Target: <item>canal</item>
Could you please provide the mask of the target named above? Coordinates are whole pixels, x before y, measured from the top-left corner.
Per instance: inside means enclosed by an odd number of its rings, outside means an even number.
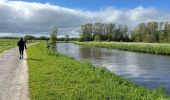
[[[112,72],[116,73],[116,74],[124,77],[131,80],[135,83],[151,89],[158,88],[159,86],[163,86],[168,94],[170,93],[170,56],[166,56],[158,55],[148,54],[133,52],[118,50],[103,48],[91,47],[87,47],[79,45],[72,43],[58,43],[57,46],[57,51],[65,55],[73,57],[77,60],[88,60],[93,64],[97,66],[103,66],[110,70]]]

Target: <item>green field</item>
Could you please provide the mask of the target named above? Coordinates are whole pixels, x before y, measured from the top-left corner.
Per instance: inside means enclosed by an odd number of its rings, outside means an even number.
[[[4,52],[3,51],[11,48],[17,46],[17,41],[19,40],[13,39],[0,39],[0,53]]]
[[[139,52],[143,52],[157,54],[170,55],[170,44],[153,43],[140,43],[124,42],[74,42],[81,45],[89,46],[100,47],[105,48],[109,48],[123,50],[134,51]]]
[[[45,44],[41,43],[40,44],[34,45],[29,47],[27,51],[28,56],[29,76],[29,84],[30,98],[33,100],[88,100],[111,100],[162,100],[166,99],[166,96],[161,88],[156,90],[152,90],[152,91],[136,85],[130,81],[114,74],[111,74],[109,71],[102,67],[95,67],[91,64],[87,62],[83,61],[76,61],[72,58],[67,57],[57,53],[56,54],[52,53],[47,49]]]

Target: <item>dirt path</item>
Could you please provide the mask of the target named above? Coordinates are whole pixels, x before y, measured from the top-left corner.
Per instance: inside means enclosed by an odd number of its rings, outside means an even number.
[[[15,48],[13,48],[4,52],[5,53],[0,54],[0,100],[29,100],[28,93],[28,72],[27,74],[28,68],[26,58],[26,53],[24,50],[24,59],[20,60],[19,58],[19,54],[18,49],[16,46]]]

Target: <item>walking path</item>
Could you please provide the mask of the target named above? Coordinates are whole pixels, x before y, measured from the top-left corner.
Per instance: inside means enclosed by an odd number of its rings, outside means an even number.
[[[24,57],[21,61],[19,58],[19,52],[17,47],[15,47],[0,54],[0,100],[29,100],[28,93],[28,68],[26,58],[26,53],[24,49]]]

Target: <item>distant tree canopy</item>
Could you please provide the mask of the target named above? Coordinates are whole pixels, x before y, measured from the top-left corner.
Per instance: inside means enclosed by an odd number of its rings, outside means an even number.
[[[45,36],[41,36],[37,38],[40,40],[49,40],[49,38]]]
[[[132,32],[132,37],[133,41],[140,42],[170,42],[170,23],[166,22],[149,22],[147,23],[140,23]]]
[[[128,31],[128,27],[124,25],[107,24],[103,23],[97,23],[93,24],[87,23],[89,24],[82,25],[81,28],[80,41],[94,41],[92,40],[98,41],[102,41],[100,40],[105,41],[129,41]]]
[[[36,37],[31,35],[27,35],[23,37],[25,38],[23,39],[28,40],[48,40],[49,38],[45,36]]]
[[[64,37],[64,41],[68,42],[70,40],[69,35],[67,35]]]
[[[16,37],[6,36],[0,36],[0,39],[20,39],[20,37]]]
[[[28,40],[35,40],[37,38],[31,35],[27,35],[23,37],[25,38],[23,39]]]
[[[36,37],[32,35],[26,35],[22,38],[24,38],[24,40],[49,40],[49,37],[44,36]],[[1,37],[0,38],[1,39],[20,39],[22,37],[15,37],[7,36],[3,36]]]
[[[131,31],[129,31],[128,27],[124,25],[109,24],[101,23],[97,23],[93,24],[89,23],[81,26],[80,42],[81,41],[123,41],[128,42],[126,41],[143,42],[152,42],[150,43],[159,42],[170,42],[170,23],[168,22],[156,22],[152,21],[154,22],[140,23],[139,23],[135,29]]]

